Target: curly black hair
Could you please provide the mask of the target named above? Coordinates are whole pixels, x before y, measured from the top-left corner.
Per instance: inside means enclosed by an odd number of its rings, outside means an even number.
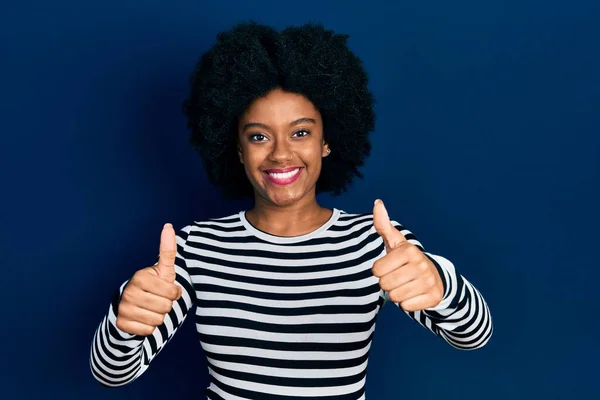
[[[238,119],[255,98],[263,97],[276,88],[303,95],[310,100],[321,113],[325,140],[333,151],[324,158],[320,176],[316,184],[316,193],[329,192],[336,196],[347,190],[354,177],[364,177],[359,170],[371,152],[371,146],[368,136],[375,128],[374,99],[368,88],[368,77],[361,61],[347,46],[348,34],[337,34],[321,25],[312,23],[277,31],[271,27],[252,22],[243,22],[219,34],[213,47],[201,56],[190,78],[191,92],[182,105],[191,133],[190,141],[202,158],[210,183],[221,190],[225,198],[236,199],[252,197],[254,192],[237,155]]]

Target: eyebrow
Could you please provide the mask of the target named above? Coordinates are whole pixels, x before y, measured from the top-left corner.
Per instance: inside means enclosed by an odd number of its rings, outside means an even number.
[[[252,122],[245,124],[242,129],[242,131],[246,131],[248,129],[253,128],[270,129],[268,125],[261,123],[255,122]],[[304,123],[309,123],[316,124],[316,120],[312,118],[304,117],[291,122],[289,125],[290,127]]]

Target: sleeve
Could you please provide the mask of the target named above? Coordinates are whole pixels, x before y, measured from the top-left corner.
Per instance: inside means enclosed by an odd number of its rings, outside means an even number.
[[[173,303],[173,308],[167,315],[162,325],[157,327],[150,336],[138,336],[129,334],[120,330],[116,325],[118,305],[127,282],[123,283],[114,296],[107,313],[102,320],[93,337],[90,354],[90,367],[94,378],[106,387],[114,387],[126,385],[142,375],[153,360],[173,337],[182,324],[195,301],[195,294],[183,255],[183,250],[190,228],[189,226],[180,231],[177,235],[177,245],[178,249],[175,263],[176,277],[176,283],[183,287],[182,296],[178,301]]]
[[[405,312],[408,316],[455,348],[465,350],[474,350],[485,346],[492,336],[493,328],[489,307],[480,292],[466,279],[457,272],[453,264],[446,258],[426,252],[424,248],[415,235],[399,223],[392,221],[393,225],[404,235],[409,242],[416,246],[430,259],[437,269],[442,279],[444,288],[444,295],[442,300],[436,307],[414,312]],[[386,292],[383,297],[388,300]],[[399,303],[393,302],[399,307]]]

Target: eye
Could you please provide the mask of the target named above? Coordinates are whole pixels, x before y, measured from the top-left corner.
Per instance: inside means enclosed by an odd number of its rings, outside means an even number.
[[[311,133],[307,130],[301,130],[294,132],[293,136],[296,137],[304,137],[309,135]]]
[[[249,136],[249,140],[253,142],[260,142],[265,140],[266,138],[266,136],[262,134],[258,133],[257,134],[253,134]]]

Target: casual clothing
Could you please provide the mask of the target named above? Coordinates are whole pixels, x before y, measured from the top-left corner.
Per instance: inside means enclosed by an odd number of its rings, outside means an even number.
[[[372,214],[350,214],[335,208],[329,221],[318,229],[306,235],[291,237],[274,236],[254,228],[241,212],[228,217],[193,223],[181,230],[177,235],[176,282],[183,287],[183,295],[153,334],[146,337],[130,335],[118,329],[115,323],[121,293],[126,284],[122,285],[93,338],[90,363],[93,376],[105,386],[120,386],[129,383],[143,374],[155,357],[174,335],[194,306],[193,319],[209,366],[210,384],[204,395],[209,399],[364,399],[366,369],[378,311],[388,301],[371,269],[375,261],[385,255],[384,242],[374,229]],[[436,308],[405,314],[456,348],[468,350],[484,346],[492,334],[492,323],[488,307],[479,292],[463,277],[457,273],[452,263],[443,257],[426,252],[414,234],[394,221],[394,225],[436,265],[444,283],[444,298]]]

